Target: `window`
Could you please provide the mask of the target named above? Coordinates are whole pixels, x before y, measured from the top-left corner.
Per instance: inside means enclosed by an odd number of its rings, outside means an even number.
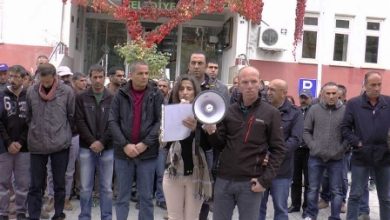
[[[334,51],[333,49],[333,60],[336,61],[346,62],[347,61],[348,49],[349,35],[350,27],[350,23],[351,23],[350,19],[336,19],[335,26]]]
[[[378,58],[379,40],[380,28],[381,24],[380,21],[374,21],[368,20],[370,21],[367,21],[366,29],[367,35],[366,33],[365,52],[365,62],[368,63],[378,63]]]
[[[305,16],[304,21],[303,41],[302,42],[302,58],[313,59],[317,58],[316,57],[317,42],[318,22],[318,17],[312,16]]]

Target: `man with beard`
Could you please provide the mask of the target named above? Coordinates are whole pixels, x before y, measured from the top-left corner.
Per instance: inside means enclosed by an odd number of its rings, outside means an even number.
[[[52,219],[57,220],[65,219],[65,215],[63,212],[65,200],[65,173],[67,168],[69,153],[69,148],[71,145],[72,133],[71,129],[73,122],[75,103],[74,93],[71,87],[64,84],[59,81],[56,75],[56,69],[52,64],[46,63],[39,66],[37,72],[39,75],[39,83],[33,86],[29,87],[27,94],[27,120],[29,124],[28,138],[27,140],[30,153],[31,183],[28,195],[28,209],[30,219],[39,219],[41,210],[44,185],[45,185],[46,167],[49,158],[50,158],[54,183],[54,206],[55,212]]]

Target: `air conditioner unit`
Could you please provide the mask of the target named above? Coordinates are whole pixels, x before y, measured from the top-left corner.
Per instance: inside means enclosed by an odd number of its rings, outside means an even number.
[[[258,45],[259,48],[264,50],[273,51],[283,51],[287,50],[287,29],[283,28],[269,27],[262,27],[260,30]]]

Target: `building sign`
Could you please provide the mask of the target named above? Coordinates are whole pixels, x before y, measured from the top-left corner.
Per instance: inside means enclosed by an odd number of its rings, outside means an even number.
[[[298,92],[300,93],[302,89],[310,90],[313,97],[317,97],[316,91],[317,81],[316,79],[305,79],[301,78],[300,80],[299,78],[299,87]]]
[[[166,1],[168,0],[153,0],[149,1],[141,0],[131,0],[133,1],[129,1],[129,7],[136,10],[141,9],[144,4],[146,3],[150,4],[156,8],[161,9],[169,9],[167,10],[175,9],[178,1],[176,0]],[[120,6],[122,4],[122,0],[109,0],[110,3],[116,6]]]
[[[157,0],[148,2],[149,3],[156,8],[161,9],[175,9],[177,3],[175,2],[169,2],[161,0]],[[137,1],[130,1],[130,3],[129,7],[131,7],[133,9],[141,9],[142,6],[144,2],[139,0]]]

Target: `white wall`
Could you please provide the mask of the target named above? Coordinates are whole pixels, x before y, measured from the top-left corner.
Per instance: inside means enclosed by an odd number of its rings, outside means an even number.
[[[58,0],[3,0],[3,13],[3,37],[4,43],[13,44],[44,46],[54,46],[60,39],[61,19],[62,1]],[[70,34],[65,32],[63,36],[67,36]],[[64,42],[68,44],[70,42]]]
[[[312,12],[320,14],[319,33],[321,42],[317,42],[317,49],[321,51],[322,63],[326,65],[331,65],[336,63],[332,61],[333,58],[335,15],[342,15],[354,17],[351,23],[351,32],[349,37],[348,62],[341,65],[356,67],[363,67],[390,68],[390,41],[386,40],[390,38],[390,15],[388,11],[390,7],[390,0],[322,0],[307,0],[306,12]],[[292,54],[295,25],[295,16],[296,0],[264,0],[263,20],[271,26],[286,28],[288,41],[287,50],[283,52],[267,52],[258,48],[257,49],[259,28],[264,27],[264,23],[259,26],[256,25],[251,27],[250,55],[250,59],[268,60],[286,62],[294,62],[294,58]],[[381,25],[381,31],[379,47],[378,65],[369,65],[364,63],[365,44],[366,36],[365,30],[367,18],[380,18],[384,19]],[[300,61],[301,45],[297,47],[297,60]],[[240,28],[239,33],[244,32]]]

